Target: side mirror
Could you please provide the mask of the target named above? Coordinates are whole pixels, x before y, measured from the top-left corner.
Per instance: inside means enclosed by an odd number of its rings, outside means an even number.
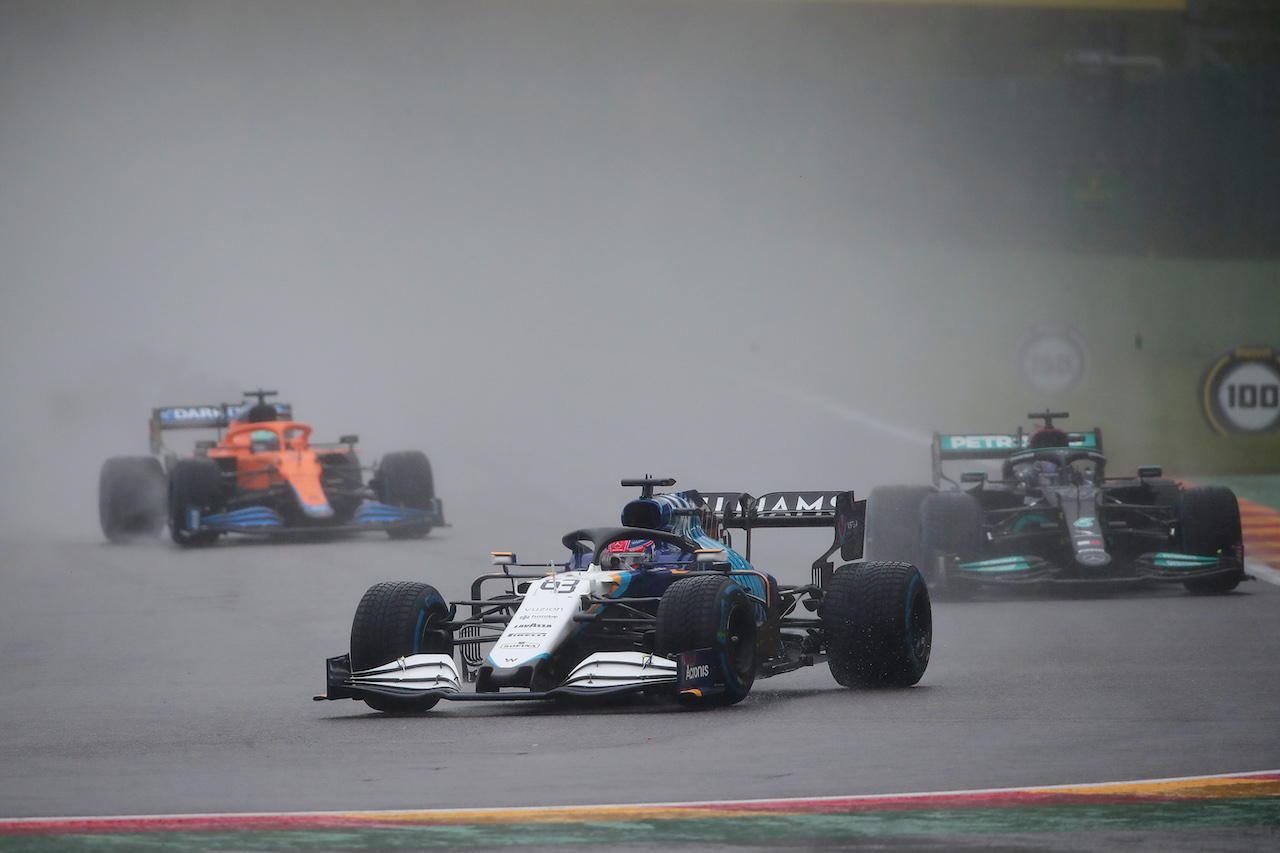
[[[725,549],[699,549],[696,553],[696,562],[701,563],[711,563],[726,562],[728,559]]]
[[[1141,479],[1158,478],[1162,476],[1162,466],[1140,466],[1137,471],[1137,476]]]
[[[960,479],[961,483],[982,483],[986,481],[988,475],[983,471],[962,472]]]
[[[516,555],[512,552],[491,552],[492,564],[496,566],[501,566],[514,565],[516,562]]]
[[[343,444],[354,445],[359,441],[358,435],[354,434],[339,436],[339,443]]]

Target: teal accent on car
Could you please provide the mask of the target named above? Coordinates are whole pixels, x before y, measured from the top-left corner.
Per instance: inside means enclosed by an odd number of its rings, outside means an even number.
[[[1023,557],[1004,557],[967,563],[961,563],[957,566],[962,570],[974,572],[1001,572],[1024,571],[1030,567]]]
[[[1166,552],[1156,554],[1153,561],[1156,566],[1164,568],[1200,568],[1218,565],[1218,558]]]
[[[1003,450],[1014,451],[1027,448],[1030,436],[1024,433],[1020,436],[1015,434],[945,435],[939,435],[939,448],[945,452],[961,451],[966,452],[999,451]],[[1069,447],[1074,448],[1093,449],[1099,447],[1096,435],[1092,432],[1068,434]]]
[[[1020,532],[1030,526],[1043,526],[1053,524],[1045,516],[1038,514],[1031,514],[1020,517],[1012,527],[1013,532]]]

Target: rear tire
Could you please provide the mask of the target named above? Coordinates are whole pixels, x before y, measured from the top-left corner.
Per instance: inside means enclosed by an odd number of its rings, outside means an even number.
[[[420,451],[399,451],[387,454],[383,457],[371,484],[380,501],[388,505],[429,511],[435,509],[435,497],[432,470],[427,457]],[[390,529],[386,532],[393,539],[416,539],[426,537],[434,526],[429,520]]]
[[[353,672],[367,670],[411,655],[429,653],[452,654],[452,634],[438,627],[449,619],[449,607],[436,589],[428,584],[413,582],[382,582],[371,587],[361,599],[352,624],[350,646],[350,659]],[[438,697],[366,697],[362,699],[373,709],[389,713],[411,713],[429,710],[439,701]]]
[[[1243,565],[1243,539],[1238,500],[1230,488],[1218,486],[1190,487],[1182,491],[1179,512],[1182,546],[1185,553],[1201,556],[1235,556]],[[1200,595],[1221,594],[1234,590],[1245,576],[1242,565],[1238,570],[1221,576],[1185,581],[1184,586],[1191,593]]]
[[[893,485],[873,488],[869,495],[867,505],[866,534],[864,559],[871,561],[902,561],[918,566],[922,565],[921,536],[921,514],[922,504],[928,496],[937,492],[933,486]]]
[[[201,516],[220,510],[224,504],[221,470],[213,460],[202,458],[177,459],[169,473],[169,518],[171,538],[179,545],[185,547],[199,547],[211,545],[220,536],[217,531],[192,529],[190,525],[192,513],[197,511]]]
[[[163,528],[166,520],[166,477],[159,460],[153,457],[113,457],[105,461],[100,471],[99,486],[99,514],[101,529],[108,540],[115,543],[157,536]]]
[[[655,648],[659,655],[676,658],[680,653],[710,648],[719,663],[719,680],[724,683],[724,691],[709,695],[681,694],[681,703],[696,708],[721,707],[737,703],[747,696],[755,679],[757,660],[757,628],[754,605],[743,588],[729,577],[718,572],[695,575],[676,581],[663,594],[657,610]]]
[[[847,687],[909,687],[919,682],[929,663],[932,640],[931,602],[925,580],[915,566],[899,562],[862,562],[838,567],[829,582],[819,610],[826,636],[829,668],[837,683]]]
[[[972,594],[974,584],[968,579],[957,577],[950,569],[954,557],[960,562],[970,562],[978,559],[982,553],[983,537],[983,519],[981,506],[973,496],[964,492],[940,492],[926,497],[922,505],[921,537],[923,560],[922,572],[934,595],[941,600],[956,600],[965,598]],[[939,569],[939,556],[945,559]]]

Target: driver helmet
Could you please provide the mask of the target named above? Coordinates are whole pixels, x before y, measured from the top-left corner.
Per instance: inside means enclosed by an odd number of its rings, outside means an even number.
[[[1058,485],[1060,476],[1059,467],[1056,463],[1048,460],[1039,460],[1035,463],[1034,470],[1034,478],[1037,485],[1044,486],[1051,486]]]
[[[276,451],[280,450],[280,445],[279,436],[273,430],[254,430],[251,434],[250,438],[251,448],[253,452]]]
[[[631,567],[641,563],[653,562],[655,549],[653,540],[630,539],[611,542],[601,556],[602,569]]]

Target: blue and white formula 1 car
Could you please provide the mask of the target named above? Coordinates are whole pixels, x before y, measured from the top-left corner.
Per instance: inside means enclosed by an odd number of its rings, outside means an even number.
[[[853,562],[836,567],[830,559],[838,550],[843,561],[861,558],[866,502],[855,502],[853,492],[776,492],[756,498],[741,493],[653,492],[676,481],[646,478],[622,482],[642,489],[642,496],[623,507],[621,526],[574,530],[561,539],[572,553],[565,563],[520,564],[511,553],[495,552],[494,561],[502,570],[476,578],[468,599],[447,602],[433,586],[415,582],[379,583],[368,590],[357,608],[352,627],[350,653],[327,660],[327,693],[316,699],[360,699],[379,711],[404,713],[428,710],[440,700],[510,700],[613,695],[622,692],[669,693],[695,708],[728,705],[744,699],[756,679],[827,661],[837,682],[846,686],[912,686],[922,678],[929,659],[933,631],[929,593],[919,571],[910,564]],[[834,529],[833,543],[812,565],[812,583],[787,587],[749,563],[751,533],[755,528],[816,527]],[[730,529],[745,531],[746,557],[730,547]]]

